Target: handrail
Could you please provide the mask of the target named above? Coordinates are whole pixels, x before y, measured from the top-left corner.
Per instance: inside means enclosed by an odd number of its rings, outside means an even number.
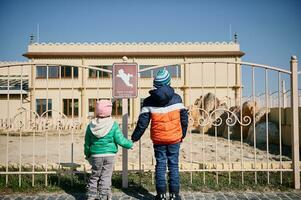
[[[112,71],[110,70],[100,68],[92,66],[86,65],[82,65],[74,64],[76,65],[72,64],[73,65],[69,64],[64,64],[60,63],[62,64],[50,63],[52,64],[46,63],[48,64],[42,63],[27,63],[29,62],[25,63],[10,64],[6,65],[0,65],[0,70],[1,68],[17,66],[34,65],[40,65],[45,66],[43,65],[48,66],[46,65],[51,66],[65,66],[76,67],[83,68],[92,69],[105,72],[110,73],[112,73]]]
[[[276,67],[260,64],[253,63],[247,62],[238,62],[220,61],[187,61],[183,62],[171,63],[167,64],[159,65],[147,68],[141,69],[140,68],[139,73],[142,72],[155,69],[164,67],[169,66],[177,65],[190,64],[207,63],[216,63],[233,64],[248,65],[248,66],[264,68],[264,69],[268,69],[272,70],[277,71],[288,74],[291,74],[291,71],[290,71]]]
[[[184,61],[186,62],[181,62],[173,63],[158,65],[152,67],[141,69],[139,69],[139,73],[151,70],[168,66],[178,65],[189,64],[208,63],[216,63],[233,64],[246,65],[254,67],[258,67],[272,70],[277,71],[288,74],[291,74],[291,71],[290,71],[276,67],[260,64],[253,63],[247,62],[238,62],[220,61]],[[20,63],[14,64],[0,65],[0,68],[8,67],[13,66],[35,65],[48,65],[67,66],[76,67],[92,69],[110,73],[112,73],[112,71],[111,70],[103,69],[96,67],[87,65],[83,65],[73,64],[72,65],[68,64],[58,64],[54,63],[52,64],[46,63],[48,64],[42,63],[30,63],[26,62],[28,63]],[[297,73],[301,73],[301,71]]]

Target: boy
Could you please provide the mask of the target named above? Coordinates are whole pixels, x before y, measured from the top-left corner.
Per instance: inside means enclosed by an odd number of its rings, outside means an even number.
[[[96,103],[95,112],[95,117],[87,127],[85,137],[84,152],[87,159],[89,159],[89,162],[92,166],[92,172],[87,184],[87,199],[111,200],[111,181],[113,169],[114,161],[114,157],[118,150],[117,144],[125,148],[130,149],[133,145],[132,141],[126,139],[123,135],[119,128],[118,123],[113,120],[111,116],[112,109],[112,105],[111,101],[107,100],[101,100]]]
[[[166,200],[166,182],[165,178],[166,170],[166,163],[168,163],[169,175],[169,186],[170,200],[176,200],[181,199],[179,195],[180,186],[179,179],[179,165],[178,167],[180,143],[181,143],[186,134],[188,123],[188,115],[180,96],[174,92],[174,88],[170,87],[171,78],[169,72],[164,69],[158,72],[153,82],[154,89],[149,92],[151,95],[144,100],[142,109],[135,129],[132,135],[131,139],[135,142],[139,140],[145,131],[151,119],[151,138],[153,143],[156,161],[156,172],[155,170],[156,188],[157,194],[156,199],[161,200]]]

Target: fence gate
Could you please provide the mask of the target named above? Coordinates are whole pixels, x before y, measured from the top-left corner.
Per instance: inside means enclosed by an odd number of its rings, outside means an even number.
[[[208,175],[214,173],[217,184],[221,173],[227,173],[229,184],[233,179],[233,173],[240,174],[242,184],[250,173],[256,185],[259,175],[265,174],[268,184],[271,176],[279,175],[279,180],[282,185],[285,172],[294,172],[294,188],[299,189],[300,185],[299,138],[298,103],[298,75],[297,58],[293,56],[291,60],[291,69],[287,70],[270,66],[244,62],[211,61],[199,60],[187,61],[180,63],[171,63],[139,69],[140,75],[149,71],[153,75],[158,69],[166,67],[173,70],[172,85],[177,93],[183,96],[183,100],[189,111],[189,127],[187,136],[182,144],[180,156],[180,170],[189,172],[192,184],[195,172],[202,172],[204,184]],[[101,99],[105,93],[107,98],[112,96],[110,90],[104,90],[105,86],[110,87],[111,80],[99,78],[102,73],[111,74],[112,70],[93,66],[38,63],[20,63],[0,65],[1,76],[0,80],[1,108],[3,112],[0,119],[1,139],[0,175],[5,176],[7,185],[11,176],[18,176],[20,187],[23,175],[31,175],[33,187],[37,175],[44,175],[44,180],[46,187],[49,181],[48,174],[65,173],[67,168],[69,173],[73,175],[77,173],[86,173],[88,165],[83,159],[82,141],[84,128],[89,120],[89,116],[79,117],[89,109],[93,110],[93,104],[97,99]],[[154,171],[154,159],[151,153],[145,156],[142,152],[150,152],[151,142],[145,135],[143,141],[139,141],[139,147],[130,154],[139,159],[130,160],[128,164],[129,170]],[[96,90],[96,99],[87,99],[81,97],[93,95],[87,86]],[[90,74],[89,69],[97,73],[93,80],[82,78]],[[121,170],[121,159],[117,159],[115,170]],[[288,82],[289,87],[283,88],[283,80]],[[234,70],[239,69],[237,74],[233,77]],[[288,98],[290,103],[285,103]]]

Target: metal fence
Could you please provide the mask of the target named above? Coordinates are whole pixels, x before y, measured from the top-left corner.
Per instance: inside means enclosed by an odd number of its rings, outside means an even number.
[[[295,189],[300,189],[299,150],[298,95],[298,74],[297,59],[292,57],[290,70],[264,65],[244,62],[202,61],[186,61],[182,63],[172,63],[140,69],[140,73],[148,71],[152,71],[169,66],[183,66],[184,72],[184,82],[179,76],[179,71],[177,67],[174,84],[175,91],[183,94],[183,98],[189,100],[189,127],[187,136],[181,147],[180,170],[190,172],[190,181],[193,182],[193,173],[202,171],[204,184],[206,181],[206,172],[216,172],[216,180],[218,184],[220,172],[228,172],[229,183],[231,183],[231,172],[241,172],[241,180],[244,184],[244,173],[249,172],[254,173],[254,183],[258,181],[257,172],[267,172],[267,180],[269,184],[271,172],[280,172],[280,184],[283,178],[282,173],[286,171],[294,172],[294,185]],[[0,161],[1,167],[0,175],[6,176],[6,185],[9,181],[9,175],[19,175],[19,185],[22,185],[22,175],[32,175],[32,185],[35,186],[35,174],[45,174],[45,185],[48,186],[48,174],[61,173],[63,168],[70,168],[69,173],[87,173],[89,165],[84,160],[82,143],[85,120],[76,116],[79,111],[75,100],[79,90],[87,92],[87,88],[77,84],[74,71],[75,67],[87,70],[92,69],[97,71],[96,83],[97,99],[102,99],[100,91],[104,85],[109,83],[100,78],[100,72],[111,73],[111,70],[98,68],[94,66],[76,65],[71,65],[71,76],[67,86],[62,74],[62,67],[67,65],[58,64],[58,79],[54,81],[49,79],[49,68],[54,64],[36,63],[1,65],[1,83],[8,86],[2,88],[1,110],[6,113],[6,117],[0,120],[1,134],[1,157]],[[128,155],[133,159],[126,164],[130,170],[154,171],[154,159],[151,148],[151,142],[146,136],[139,142],[138,147]],[[217,90],[217,66],[220,62],[224,64],[227,70],[224,76],[228,83],[224,87],[227,94],[221,96]],[[200,71],[200,82],[197,88],[201,96],[196,100],[192,98],[191,69],[197,67]],[[41,114],[36,111],[37,102],[29,106],[24,106],[30,96],[35,94],[37,88],[43,89],[45,102],[41,99]],[[240,79],[234,99],[230,98],[233,88],[230,84],[231,78],[229,74],[230,69],[239,67]],[[55,110],[49,107],[49,93],[54,89],[49,86],[50,81],[58,88],[56,97],[62,110]],[[243,97],[243,80],[247,75],[243,73],[243,68],[248,68],[250,77],[251,95],[247,98]],[[291,104],[284,105],[284,93],[281,85],[282,79],[286,75],[291,81],[288,98]],[[46,77],[42,86],[36,84],[36,66],[46,66]],[[203,70],[210,67],[213,71],[214,77],[214,85],[208,88],[203,81],[206,75]],[[256,73],[264,73],[264,95],[258,94],[255,88],[263,86],[255,82]],[[270,95],[270,85],[269,78],[270,74],[276,75],[278,90]],[[283,139],[290,136],[291,141],[289,149],[283,145]],[[122,159],[117,160],[114,170],[121,170]],[[69,91],[72,100],[63,101]],[[12,71],[21,75],[17,77],[10,75]],[[25,69],[31,74],[31,78],[24,74]],[[277,96],[277,102],[271,100],[271,96]],[[28,90],[24,87],[24,83],[30,84]],[[64,112],[64,106],[65,101],[68,112]],[[276,118],[276,123],[271,122]],[[11,88],[13,80],[15,84]],[[70,111],[69,116],[65,114]],[[287,152],[283,152],[284,147]]]

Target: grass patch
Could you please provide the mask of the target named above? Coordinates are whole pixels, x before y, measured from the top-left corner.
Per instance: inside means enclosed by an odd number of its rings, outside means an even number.
[[[249,190],[256,191],[285,191],[292,190],[293,186],[293,176],[292,172],[283,172],[283,181],[281,185],[280,180],[280,172],[269,172],[270,184],[267,183],[267,172],[257,172],[257,184],[255,184],[254,172],[231,172],[231,182],[229,182],[229,172],[218,172],[218,183],[217,180],[216,172],[193,172],[192,185],[191,182],[191,172],[180,172],[181,181],[181,191],[200,191],[204,192],[215,191],[245,191]],[[8,185],[6,186],[5,182],[6,178],[5,175],[0,175],[0,194],[19,193],[26,193],[33,194],[39,192],[65,192],[70,194],[73,193],[84,193],[85,191],[86,181],[89,175],[81,174],[76,174],[72,176],[69,174],[60,175],[57,174],[53,175],[48,175],[48,186],[45,186],[45,175],[35,175],[35,186],[32,188],[32,175],[22,175],[22,183],[19,188],[19,175],[8,175]],[[155,185],[152,184],[153,176],[151,172],[145,172],[140,175],[139,173],[129,173],[129,188],[125,190],[122,187],[122,178],[121,173],[115,172],[112,178],[113,192],[146,193],[155,191]],[[242,183],[242,174],[244,178],[244,183]],[[205,175],[205,183],[204,180],[204,173]]]

